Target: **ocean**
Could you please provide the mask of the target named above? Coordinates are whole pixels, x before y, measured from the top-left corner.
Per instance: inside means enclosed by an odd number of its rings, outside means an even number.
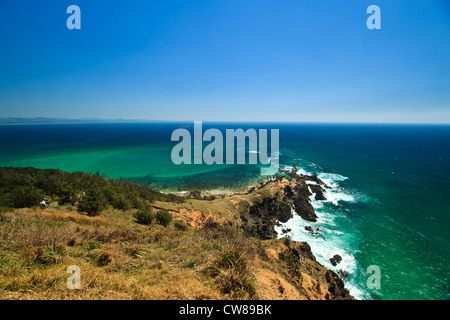
[[[362,299],[450,299],[450,208],[448,201],[450,194],[450,126],[441,125],[322,124],[265,123],[203,123],[204,128],[233,129],[280,129],[280,165],[297,166],[300,172],[316,175],[330,186],[325,195],[326,201],[311,200],[319,218],[316,223],[307,222],[296,216],[278,229],[289,228],[288,236],[295,240],[307,241],[319,262],[334,271],[347,273],[346,286],[355,297]],[[171,151],[176,142],[169,141],[173,130],[182,127],[192,130],[193,122],[150,122],[138,123],[8,125],[0,126],[0,166],[55,168],[71,172],[80,171],[104,174],[112,178],[121,178],[139,182],[164,191],[181,191],[193,189],[222,189],[249,186],[260,178],[260,165],[174,165],[171,160]],[[373,288],[368,284],[371,274],[371,265],[380,269],[380,288]],[[334,267],[328,259],[338,253],[343,260]],[[318,231],[313,235],[304,229],[309,226]]]

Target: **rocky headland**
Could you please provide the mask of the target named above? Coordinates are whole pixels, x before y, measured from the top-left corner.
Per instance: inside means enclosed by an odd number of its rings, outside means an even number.
[[[312,196],[317,200],[326,200],[325,192],[328,186],[316,176],[297,174],[297,169],[294,165],[291,171],[280,169],[280,174],[264,181],[244,192],[240,191],[233,194],[227,193],[222,195],[216,192],[216,199],[208,201],[208,205],[203,207],[204,200],[189,199],[180,211],[180,207],[172,211],[187,223],[200,228],[204,225],[227,225],[238,228],[248,237],[254,237],[262,240],[266,243],[277,244],[272,257],[276,258],[280,252],[287,252],[300,261],[303,278],[315,283],[309,289],[308,298],[333,299],[353,299],[346,288],[341,278],[334,272],[326,268],[316,261],[309,245],[305,242],[298,242],[290,240],[282,241],[275,230],[275,226],[280,222],[285,223],[296,214],[306,221],[316,222],[317,218],[310,200]],[[341,261],[341,257],[337,255],[329,258],[333,265],[337,265]],[[296,288],[304,293],[305,287]],[[310,233],[317,233],[310,226]]]

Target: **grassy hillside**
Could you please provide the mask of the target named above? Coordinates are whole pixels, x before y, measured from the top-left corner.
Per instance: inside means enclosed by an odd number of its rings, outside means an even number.
[[[316,262],[307,244],[287,240],[260,240],[243,234],[239,212],[243,198],[238,196],[214,200],[182,199],[169,195],[165,195],[138,185],[114,181],[97,175],[71,174],[48,170],[2,168],[1,173],[2,198],[10,201],[18,188],[29,188],[55,200],[48,209],[41,210],[35,205],[28,208],[4,208],[0,215],[0,299],[322,299],[349,298],[343,293],[343,283],[336,275]],[[80,210],[80,203],[92,189],[105,198],[103,206],[95,215]],[[77,265],[81,271],[81,290],[69,290],[66,283],[68,278],[67,267]],[[108,196],[109,191],[130,200],[130,205],[119,209]],[[61,201],[64,197],[63,191],[72,187],[73,191],[71,201]],[[246,196],[254,201],[262,195]],[[267,186],[260,190],[267,193]]]

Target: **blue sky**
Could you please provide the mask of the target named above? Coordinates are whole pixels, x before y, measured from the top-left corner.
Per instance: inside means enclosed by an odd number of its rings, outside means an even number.
[[[450,123],[450,6],[446,0],[326,0],[208,0],[110,1],[102,0],[40,1],[0,0],[0,117],[44,117],[171,120],[341,122],[403,122]],[[381,7],[381,30],[368,30],[366,26],[367,8],[371,3]],[[67,6],[75,4],[81,8],[81,30],[67,30]]]

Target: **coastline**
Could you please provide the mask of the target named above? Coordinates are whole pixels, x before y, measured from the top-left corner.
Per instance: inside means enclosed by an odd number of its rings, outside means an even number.
[[[303,241],[311,245],[312,253],[317,261],[327,268],[339,274],[341,278],[346,280],[346,287],[349,286],[351,293],[359,299],[368,299],[369,295],[354,280],[349,282],[349,276],[357,272],[357,263],[352,251],[341,247],[333,243],[336,239],[342,238],[343,233],[339,230],[335,230],[325,223],[335,218],[332,213],[321,213],[320,210],[323,206],[323,203],[332,203],[333,206],[338,207],[340,201],[357,202],[352,196],[341,191],[338,183],[348,178],[335,174],[319,174],[324,181],[311,173],[305,171],[294,165],[292,166],[281,166],[278,173],[275,175],[260,179],[253,184],[246,187],[205,190],[200,193],[201,198],[208,199],[241,196],[247,195],[253,191],[263,187],[283,177],[294,178],[306,177],[310,179],[305,181],[309,192],[309,197],[308,202],[313,206],[313,214],[308,217],[298,215],[293,208],[289,219],[284,221],[277,220],[273,226],[274,233],[272,234],[275,238],[282,239],[287,237],[294,240]],[[326,240],[322,237],[327,232],[332,233],[335,238]],[[189,191],[185,191],[183,195],[189,197]],[[316,217],[319,221],[314,221]],[[292,229],[297,229],[294,233]]]
[[[290,180],[285,176],[270,178],[258,186],[254,186],[244,194],[236,190],[223,193],[223,190],[208,191],[209,195],[217,195],[214,200],[188,198],[177,200],[161,194],[160,198],[149,204],[151,212],[167,211],[177,223],[188,227],[184,235],[189,243],[199,236],[208,238],[211,232],[222,234],[220,238],[213,238],[207,241],[224,241],[220,251],[213,251],[205,256],[206,261],[197,263],[206,267],[210,264],[209,260],[224,250],[232,243],[243,243],[233,250],[242,250],[249,264],[254,266],[251,272],[253,290],[244,294],[256,295],[261,299],[353,299],[339,275],[320,264],[314,256],[309,245],[305,242],[294,241],[287,238],[279,239],[274,227],[281,221],[287,222],[292,216],[291,205],[305,218],[315,220],[314,210],[309,202],[309,194],[306,181],[314,180],[318,181],[316,177],[297,175],[294,168],[290,173]],[[162,232],[162,227],[142,228],[134,222],[129,210],[106,209],[92,218],[76,212],[73,205],[56,205],[40,213],[34,209],[25,209],[3,210],[0,232],[9,234],[7,238],[13,243],[21,239],[14,236],[16,229],[9,223],[18,219],[28,221],[41,221],[38,225],[46,226],[46,221],[57,219],[67,219],[75,233],[80,227],[79,223],[99,223],[108,231],[110,225],[122,225],[133,234],[140,229],[147,233]],[[3,178],[16,179],[18,174],[10,175],[16,171],[20,174],[50,174],[68,178],[81,174],[61,174],[59,170],[41,170],[29,168],[3,168]],[[122,254],[105,242],[105,249],[109,256],[108,263],[121,270]],[[75,248],[81,245],[73,254],[59,258],[55,261],[70,261],[79,255],[78,251],[85,247],[85,240],[75,240]],[[83,179],[91,179],[108,182],[101,176],[82,174]],[[21,298],[20,294],[10,294],[6,296]],[[149,247],[140,245],[141,249],[147,251]],[[164,254],[176,254],[171,249]],[[168,272],[176,272],[178,267],[172,270],[168,267]],[[49,224],[49,232],[56,232]],[[69,247],[63,251],[68,252],[74,250]],[[272,286],[278,282],[279,290]],[[7,257],[11,255],[8,251],[3,254]],[[180,236],[176,228],[172,232]],[[121,272],[117,275],[129,277]],[[122,182],[117,182],[117,187],[121,186]],[[196,281],[204,281],[195,276]],[[95,271],[102,273],[101,268]],[[84,258],[91,260],[88,256]],[[225,296],[231,298],[236,296]]]
[[[241,213],[241,218],[244,222],[243,224],[249,234],[264,239],[290,239],[307,243],[320,236],[324,232],[323,227],[311,229],[311,225],[322,225],[323,214],[316,212],[318,203],[331,201],[336,205],[341,199],[329,192],[335,191],[336,185],[330,180],[326,183],[316,176],[294,166],[282,166],[277,174],[260,180],[253,185],[243,188],[237,188],[224,190],[220,189],[206,190],[199,193],[197,199],[210,199],[236,198],[241,202],[248,202],[248,196],[253,193],[257,194],[259,189],[263,189],[261,198],[262,205],[255,205],[247,211],[254,212],[246,215]],[[339,246],[327,245],[332,249],[325,256],[320,252],[322,248],[314,244],[309,250],[314,259],[327,269],[338,274],[343,279],[347,281],[350,274],[356,272],[355,258],[344,251]],[[355,283],[347,283],[358,300],[368,296]],[[292,200],[292,191],[285,192],[285,181],[293,181],[292,186],[295,190],[297,183],[301,183],[294,192],[299,194],[299,198]],[[312,238],[297,237],[293,236],[290,227],[304,226],[303,232]],[[191,194],[187,191],[183,194],[189,198]],[[341,235],[340,231],[333,231],[337,235]],[[283,188],[278,187],[281,182]],[[327,201],[328,195],[332,199]],[[266,189],[271,190],[268,194]],[[253,215],[257,216],[256,220]]]

